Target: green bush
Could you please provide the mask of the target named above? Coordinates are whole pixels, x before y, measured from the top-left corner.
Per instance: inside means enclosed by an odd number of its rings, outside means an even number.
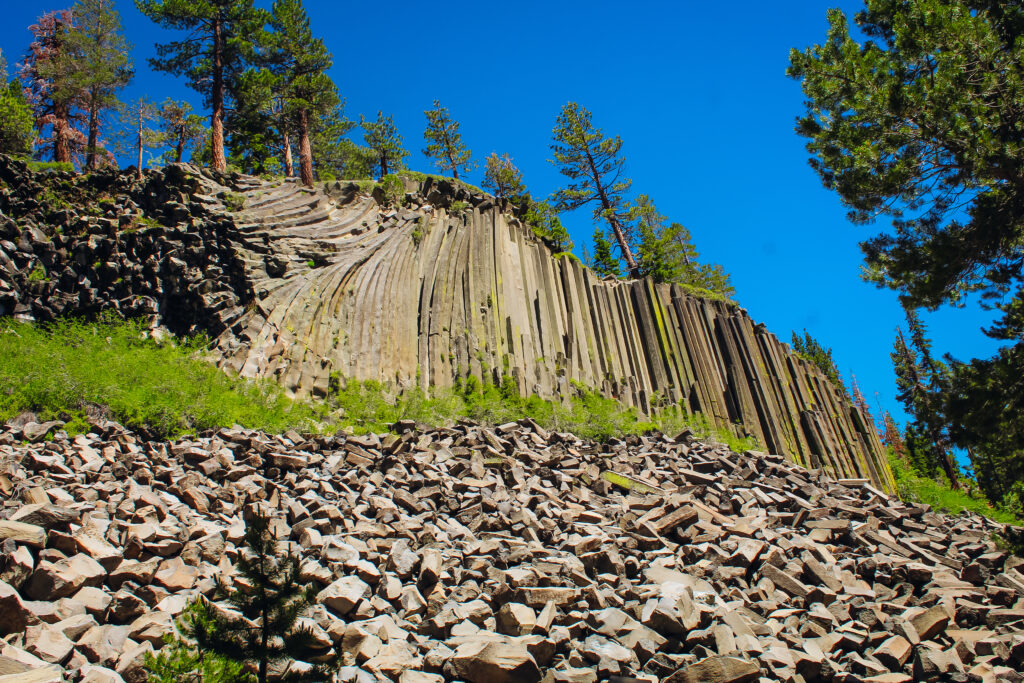
[[[191,431],[237,424],[272,431],[283,431],[291,428],[312,429],[321,415],[311,404],[290,401],[277,384],[233,378],[199,358],[206,350],[205,339],[159,342],[149,338],[142,324],[105,319],[97,322],[66,320],[42,327],[7,320],[0,321],[0,421],[9,419],[23,411],[34,411],[43,419],[64,419],[70,431],[85,431],[84,413],[90,405],[102,409],[126,426],[148,428],[160,436],[175,437]]]
[[[223,192],[223,202],[228,211],[233,212],[241,211],[244,207],[246,199],[244,194],[229,192]]]
[[[29,170],[36,172],[58,171],[59,172],[74,172],[74,168],[72,164],[68,162],[26,160]]]
[[[380,191],[381,197],[380,201],[383,205],[395,207],[401,206],[405,198],[405,191],[404,184],[399,176],[394,174],[390,174],[383,177],[376,185],[376,189]]]

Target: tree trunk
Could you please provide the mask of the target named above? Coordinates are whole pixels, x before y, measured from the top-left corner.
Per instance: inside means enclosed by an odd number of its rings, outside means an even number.
[[[176,157],[176,162],[179,163],[182,161],[184,151],[186,126],[182,124],[179,130],[177,143],[175,151]]]
[[[223,41],[221,20],[218,16],[213,23],[212,90],[211,139],[212,162],[211,166],[213,170],[223,172],[227,169],[224,148],[223,120],[224,108],[223,59]]]
[[[53,157],[55,162],[71,163],[71,156],[68,129],[69,128],[67,107],[63,105],[59,105],[54,107],[54,112],[53,133],[54,137],[53,150]]]
[[[137,177],[140,181],[142,178],[143,148],[143,106],[140,101],[138,115],[137,142]]]
[[[380,177],[382,178],[388,174],[388,167],[386,155],[382,154],[380,158],[380,168],[381,172]]]
[[[299,150],[300,172],[301,180],[304,185],[312,187],[313,185],[312,154],[308,131],[308,111],[304,108],[299,111]]]
[[[619,245],[631,277],[639,277],[639,269],[627,241],[618,218],[612,212],[613,207],[608,197],[588,147],[586,153],[592,177],[607,221],[612,228],[615,238]]]
[[[89,119],[89,126],[87,146],[87,154],[85,166],[87,170],[94,170],[97,165],[97,159],[96,148],[98,140],[98,133],[99,91],[98,87],[94,87],[90,94]]]
[[[283,136],[283,141],[284,161],[285,175],[291,178],[294,174],[294,164],[292,154],[290,139],[288,133],[284,131]]]

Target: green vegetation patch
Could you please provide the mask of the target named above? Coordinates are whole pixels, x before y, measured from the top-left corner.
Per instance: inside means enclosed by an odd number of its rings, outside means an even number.
[[[401,390],[373,381],[346,381],[332,374],[327,396],[320,402],[290,400],[279,385],[269,380],[254,381],[230,376],[203,359],[209,349],[206,338],[154,340],[140,322],[104,318],[98,321],[65,320],[41,327],[8,319],[0,322],[0,422],[31,410],[43,420],[64,419],[70,434],[89,430],[85,415],[101,412],[129,427],[147,429],[160,438],[172,438],[200,430],[238,425],[270,432],[349,429],[356,433],[385,433],[397,421],[408,420],[434,427],[449,426],[464,418],[491,425],[531,418],[546,429],[575,434],[581,438],[605,441],[614,437],[658,431],[672,435],[689,428],[697,438],[721,442],[738,451],[756,447],[755,439],[740,439],[727,431],[712,429],[702,415],[688,415],[676,405],[660,407],[654,419],[582,385],[574,385],[574,395],[563,402],[520,396],[514,378],[505,374],[497,384],[470,377],[451,388],[426,391],[417,387]]]
[[[962,490],[954,490],[945,482],[921,475],[903,460],[890,451],[889,461],[896,483],[898,497],[905,502],[926,504],[938,510],[957,515],[967,511],[982,515],[1003,524],[1024,525],[1024,520],[1007,510],[994,507],[981,493],[976,491],[971,481],[965,478],[959,483],[966,488]]]
[[[317,411],[309,404],[290,401],[277,384],[233,378],[201,359],[207,344],[205,339],[159,342],[151,339],[142,324],[105,319],[97,322],[66,320],[42,327],[8,320],[0,321],[0,421],[9,419],[24,411],[34,411],[43,419],[63,419],[69,432],[88,431],[84,417],[90,406],[107,411],[109,417],[134,428],[147,428],[162,437],[175,437],[191,431],[235,425],[278,432],[293,428],[310,430],[316,425]]]

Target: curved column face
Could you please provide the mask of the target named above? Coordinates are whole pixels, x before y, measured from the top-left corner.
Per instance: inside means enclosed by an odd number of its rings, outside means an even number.
[[[493,381],[514,377],[521,393],[551,398],[567,394],[575,381],[649,412],[666,401],[703,415],[712,425],[757,438],[764,448],[809,467],[821,467],[837,477],[863,477],[888,490],[893,482],[874,426],[811,364],[798,357],[736,305],[692,297],[679,288],[646,280],[605,281],[567,255],[559,258],[491,198],[431,180],[410,184],[403,207],[385,207],[350,183],[335,183],[324,191],[304,189],[291,182],[247,185],[245,209],[235,214],[236,248],[250,279],[254,301],[218,340],[224,365],[249,377],[274,377],[296,396],[315,396],[327,393],[332,376],[423,386],[447,386],[468,374]]]

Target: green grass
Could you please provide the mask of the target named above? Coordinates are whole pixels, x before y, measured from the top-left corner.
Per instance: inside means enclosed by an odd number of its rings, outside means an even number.
[[[206,350],[202,340],[161,344],[147,337],[141,325],[107,320],[99,322],[65,321],[42,327],[7,320],[0,322],[0,422],[29,409],[44,419],[64,419],[70,432],[88,431],[84,412],[89,405],[106,407],[111,418],[131,427],[147,427],[160,436],[173,437],[197,430],[237,424],[277,432],[292,428],[312,429],[320,416],[312,405],[290,401],[278,386],[268,382],[253,382],[230,377],[199,357]]]
[[[70,434],[89,430],[85,415],[90,407],[105,410],[110,417],[130,427],[151,429],[157,436],[171,438],[199,430],[235,425],[275,432],[288,430],[325,431],[346,427],[357,433],[386,433],[395,421],[410,420],[432,426],[449,426],[464,418],[495,425],[530,417],[546,428],[601,441],[626,435],[661,431],[671,436],[690,428],[699,439],[718,441],[738,451],[758,446],[753,439],[739,439],[727,431],[713,429],[701,415],[688,415],[677,406],[662,407],[653,419],[581,385],[574,386],[575,395],[563,403],[519,395],[513,379],[507,374],[497,386],[471,377],[451,388],[426,391],[416,388],[401,391],[373,381],[346,381],[332,375],[327,398],[320,401],[292,401],[276,383],[230,377],[203,359],[208,347],[205,339],[155,341],[140,324],[107,318],[99,321],[65,320],[41,327],[9,320],[0,321],[0,422],[30,409],[43,420],[64,419]]]
[[[957,515],[967,511],[979,514],[1003,524],[1022,525],[1024,521],[1012,514],[994,506],[979,493],[971,480],[965,478],[960,482],[965,486],[965,490],[954,490],[946,483],[922,476],[915,471],[903,460],[890,452],[889,461],[896,480],[897,494],[902,501],[914,503],[925,503],[938,510]]]
[[[480,383],[474,376],[450,389],[434,389],[428,393],[417,387],[400,391],[373,381],[350,381],[341,386],[340,378],[335,377],[328,401],[332,410],[342,415],[341,423],[359,433],[387,431],[391,424],[399,420],[410,420],[433,426],[447,426],[462,418],[493,425],[531,418],[546,429],[572,433],[583,438],[605,441],[613,437],[657,431],[674,435],[688,428],[700,439],[722,443],[739,452],[758,446],[755,438],[742,439],[725,430],[713,429],[701,415],[688,415],[676,407],[661,410],[652,419],[587,387],[577,386],[575,395],[563,403],[532,396],[520,397],[511,377],[506,376],[500,385]]]
[[[68,162],[42,161],[32,160],[25,159],[27,165],[30,171],[39,172],[53,171],[64,172],[74,172],[75,170],[72,164]]]

